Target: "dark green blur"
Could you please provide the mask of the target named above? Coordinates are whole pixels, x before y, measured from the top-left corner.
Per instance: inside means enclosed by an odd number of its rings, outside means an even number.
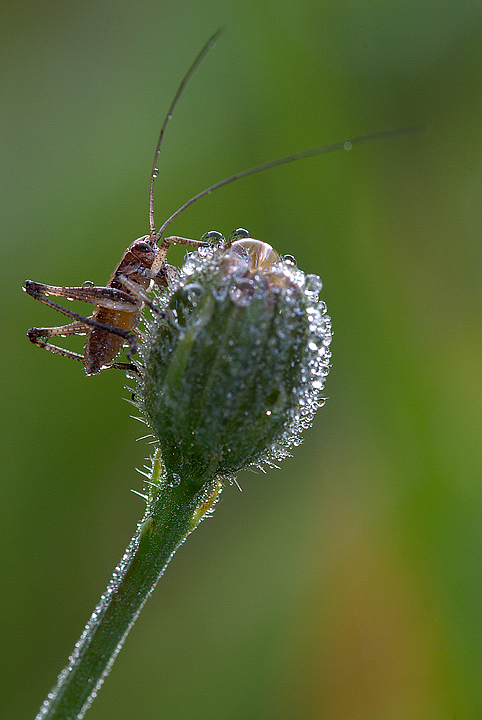
[[[2,5],[0,144],[2,192],[1,229],[3,281],[1,561],[2,664],[0,718],[31,720],[70,652],[144,511],[143,501],[129,491],[143,487],[136,470],[150,452],[145,427],[131,419],[123,373],[111,371],[86,379],[82,366],[33,347],[24,335],[27,327],[62,324],[64,318],[20,291],[23,280],[70,285],[106,281],[128,243],[147,232],[149,173],[160,124],[182,76],[208,37],[221,25],[227,29],[189,85],[166,132],[155,188],[157,226],[193,194],[236,171],[293,152],[356,135],[421,124],[428,133],[375,143],[299,162],[239,181],[199,201],[172,224],[171,232],[198,239],[204,232],[241,226],[282,253],[294,254],[301,270],[321,275],[334,330],[333,367],[325,386],[329,399],[292,459],[265,475],[243,474],[222,496],[214,514],[180,550],[139,619],[87,720],[421,720],[473,720],[482,716],[482,242],[482,58],[480,1],[420,0],[416,2],[218,1],[28,2]],[[168,258],[178,264],[185,250],[174,247]],[[64,345],[79,349],[72,337]]]

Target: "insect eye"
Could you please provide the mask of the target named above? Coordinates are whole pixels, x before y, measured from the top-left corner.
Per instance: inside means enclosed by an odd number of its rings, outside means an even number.
[[[153,250],[152,246],[147,243],[143,242],[138,242],[133,248],[133,250],[145,253],[150,252]]]

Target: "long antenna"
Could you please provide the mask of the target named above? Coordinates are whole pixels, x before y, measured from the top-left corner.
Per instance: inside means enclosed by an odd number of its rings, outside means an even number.
[[[156,243],[160,240],[164,232],[170,223],[188,207],[201,198],[209,194],[215,190],[239,179],[274,167],[296,161],[302,159],[324,154],[343,149],[349,150],[355,145],[373,141],[386,139],[424,131],[425,127],[411,127],[409,128],[395,129],[356,137],[319,147],[299,152],[261,164],[243,171],[237,173],[212,185],[191,198],[186,202],[165,221],[156,235]]]
[[[192,64],[179,86],[161,128],[156,148],[152,167],[150,183],[149,204],[150,239],[154,243],[156,232],[154,220],[154,182],[158,175],[157,162],[159,157],[161,145],[166,127],[172,116],[173,111],[184,89],[190,78],[223,31],[221,27],[214,33],[206,43]]]

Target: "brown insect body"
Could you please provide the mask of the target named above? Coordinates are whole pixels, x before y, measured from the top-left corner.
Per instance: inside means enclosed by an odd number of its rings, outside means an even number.
[[[45,304],[74,319],[70,324],[51,328],[32,328],[26,333],[32,342],[55,353],[83,362],[87,375],[98,374],[104,367],[112,367],[124,369],[136,369],[131,363],[111,363],[121,351],[126,340],[130,345],[131,352],[135,352],[137,345],[134,334],[141,319],[142,309],[145,301],[149,302],[145,296],[153,283],[160,287],[167,287],[169,276],[174,270],[164,263],[160,270],[153,276],[151,269],[158,252],[157,245],[151,241],[150,236],[143,236],[129,245],[105,286],[97,287],[86,283],[81,287],[56,287],[26,280],[24,287],[26,292]],[[69,335],[86,335],[83,355],[75,353],[48,342],[47,338]],[[50,300],[51,295],[95,304],[96,308],[90,317],[84,317]]]
[[[105,287],[118,290],[129,296],[130,300],[126,302],[126,310],[120,303],[115,307],[106,307],[98,304],[91,317],[97,323],[129,332],[135,331],[141,319],[143,303],[139,295],[148,292],[153,282],[160,287],[168,287],[166,267],[160,271],[155,278],[151,279],[149,272],[157,252],[157,247],[149,243],[149,236],[145,236],[136,240],[128,247],[108,281]],[[102,368],[107,366],[121,351],[125,340],[124,336],[96,327],[92,327],[88,330],[84,348],[84,366],[87,375],[99,373]],[[127,289],[121,278],[126,278],[132,284],[131,288]]]

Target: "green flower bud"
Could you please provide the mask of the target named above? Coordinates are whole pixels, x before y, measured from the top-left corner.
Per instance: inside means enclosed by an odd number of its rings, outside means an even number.
[[[251,465],[273,464],[289,454],[289,448],[300,443],[302,430],[310,425],[315,411],[323,403],[318,397],[329,369],[331,324],[325,305],[317,299],[322,282],[316,275],[306,275],[297,268],[292,258],[280,258],[270,245],[241,235],[242,239],[189,254],[169,292],[159,298],[161,313],[152,321],[142,353],[143,363],[137,399],[146,421],[159,442],[168,482],[190,481],[200,483],[211,477],[232,478],[236,472]]]

